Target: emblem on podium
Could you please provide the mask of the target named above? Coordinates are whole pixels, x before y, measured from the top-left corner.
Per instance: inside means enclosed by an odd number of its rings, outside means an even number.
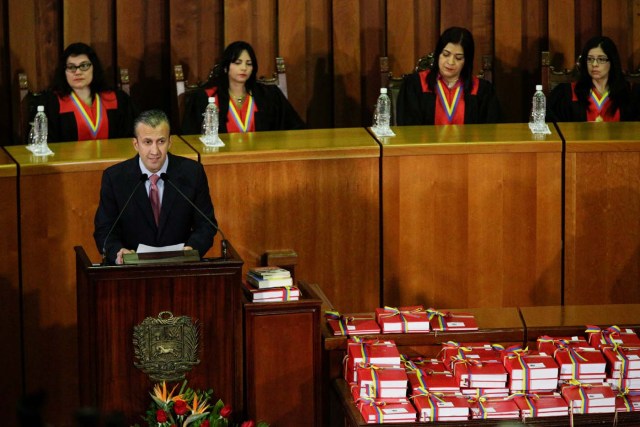
[[[199,364],[198,351],[199,331],[192,319],[186,316],[174,317],[171,312],[163,311],[158,314],[157,318],[147,317],[141,324],[134,326],[133,339],[135,360],[134,365],[145,373],[154,381],[159,382],[163,381],[174,382],[185,379],[186,373],[190,371],[194,365]]]

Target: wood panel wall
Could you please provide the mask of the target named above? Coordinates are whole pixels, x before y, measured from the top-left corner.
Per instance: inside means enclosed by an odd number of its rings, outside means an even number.
[[[27,72],[33,91],[47,88],[60,51],[70,42],[83,41],[94,46],[114,82],[120,66],[130,71],[132,97],[141,110],[157,106],[173,114],[173,64],[183,64],[187,79],[192,82],[204,80],[226,44],[237,39],[247,40],[255,47],[259,62],[259,75],[270,75],[275,70],[274,57],[283,56],[286,60],[289,99],[311,128],[368,126],[380,83],[378,57],[388,55],[392,72],[396,75],[411,72],[418,57],[433,50],[439,34],[450,25],[465,26],[473,32],[476,44],[475,69],[479,69],[481,55],[492,55],[494,59],[494,82],[504,110],[504,120],[508,122],[526,121],[534,85],[540,82],[540,50],[551,50],[554,65],[571,66],[587,38],[601,33],[610,36],[617,43],[626,69],[637,69],[640,64],[640,2],[636,0],[380,0],[183,0],[179,1],[161,0],[3,0],[0,5],[2,16],[0,36],[0,93],[13,101],[0,107],[0,129],[4,134],[3,144],[14,142],[17,128],[17,72]]]

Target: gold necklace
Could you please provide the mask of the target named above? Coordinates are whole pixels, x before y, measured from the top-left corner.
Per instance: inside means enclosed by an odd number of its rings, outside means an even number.
[[[242,105],[246,98],[247,94],[243,94],[243,95],[239,97],[234,95],[230,93],[230,94],[235,100],[238,105]]]

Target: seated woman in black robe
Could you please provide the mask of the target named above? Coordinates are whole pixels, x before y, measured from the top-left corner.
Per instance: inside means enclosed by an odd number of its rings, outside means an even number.
[[[185,101],[185,111],[182,126],[182,134],[197,134],[201,132],[204,111],[208,103],[208,97],[214,97],[219,111],[219,133],[225,133],[300,129],[304,128],[304,123],[287,99],[277,86],[257,83],[258,63],[255,53],[251,45],[243,41],[236,41],[227,46],[223,54],[222,61],[217,65],[210,81],[206,83],[204,89],[200,89],[188,96]]]
[[[107,83],[102,65],[94,50],[84,43],[73,43],[65,49],[55,72],[53,83],[49,91],[45,92],[44,101],[45,110],[48,120],[48,142],[92,140],[129,137],[133,137],[133,123],[135,116],[135,110],[129,97],[124,91],[111,89]]]
[[[451,27],[443,32],[437,43],[432,69],[416,72],[405,77],[398,95],[396,111],[398,125],[435,125],[485,123],[497,123],[500,119],[500,110],[499,103],[491,83],[473,75],[474,49],[473,37],[468,29],[457,27]]]
[[[549,96],[548,107],[548,120],[558,122],[592,122],[629,121],[638,120],[638,101],[631,92],[631,88],[624,78],[619,53],[614,43],[609,37],[598,36],[590,39],[585,45],[579,59],[579,78],[576,82],[560,84],[553,89]]]

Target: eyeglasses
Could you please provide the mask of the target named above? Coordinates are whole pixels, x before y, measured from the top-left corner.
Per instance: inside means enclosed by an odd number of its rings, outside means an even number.
[[[84,62],[78,65],[72,64],[67,64],[65,67],[67,72],[71,73],[75,73],[78,69],[84,72],[85,71],[89,70],[90,67],[91,69],[92,63],[90,62]]]
[[[598,64],[605,64],[610,61],[609,60],[607,57],[587,57],[586,62],[591,65]]]

